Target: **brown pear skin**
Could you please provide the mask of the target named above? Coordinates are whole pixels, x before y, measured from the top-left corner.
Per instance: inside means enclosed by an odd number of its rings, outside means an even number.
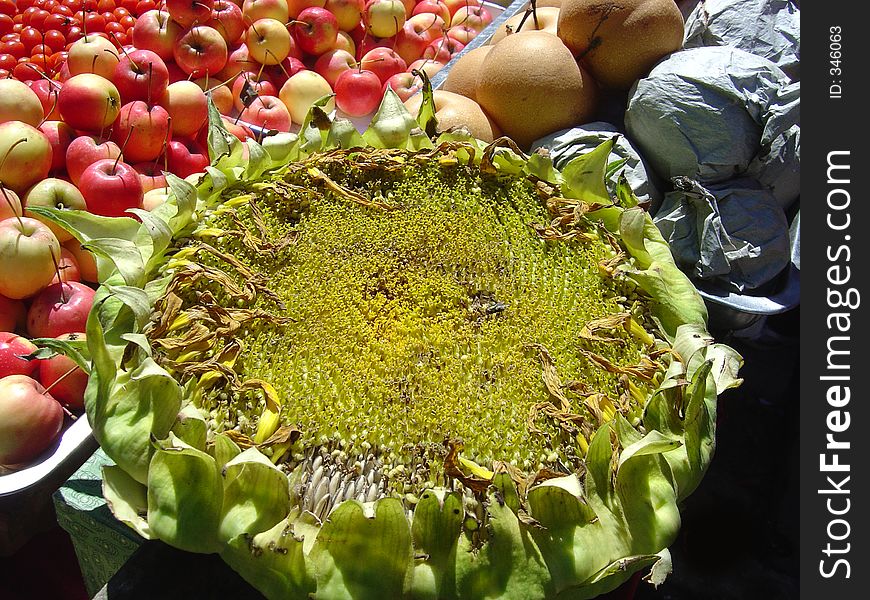
[[[594,81],[578,64],[571,53],[557,37],[543,31],[530,31],[508,35],[496,44],[482,63],[477,90],[477,98],[484,111],[494,119],[504,133],[524,149],[528,149],[535,140],[559,130],[587,122],[594,113],[597,102],[597,91]]]
[[[674,0],[562,0],[558,22],[557,34],[603,89],[626,90],[638,79],[646,75],[657,61],[682,47],[684,32],[684,19]]]
[[[491,46],[484,45],[473,49],[462,55],[450,69],[440,89],[462,95],[476,101],[476,93],[481,64],[491,49]]]
[[[512,16],[499,27],[495,34],[494,33],[488,44],[493,45],[509,34],[516,33],[523,31],[544,31],[552,34],[557,35],[559,8],[553,7],[543,7],[538,5],[534,13],[529,13],[527,17],[525,10]],[[534,18],[536,13],[537,19]]]
[[[477,102],[465,96],[444,90],[440,89],[434,91],[435,115],[437,123],[437,129],[439,133],[456,127],[464,126],[476,138],[485,142],[489,143],[502,135],[498,126],[484,111]],[[412,115],[416,116],[422,103],[423,93],[418,93],[407,100],[404,105]]]

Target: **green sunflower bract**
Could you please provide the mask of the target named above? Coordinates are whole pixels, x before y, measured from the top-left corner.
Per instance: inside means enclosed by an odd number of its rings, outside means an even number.
[[[699,484],[714,451],[716,395],[738,383],[739,355],[709,338],[703,301],[671,259],[671,251],[622,179],[615,199],[604,188],[612,140],[557,171],[545,155],[526,156],[505,138],[487,146],[458,130],[433,138],[431,96],[416,120],[390,90],[364,135],[342,120],[331,120],[315,105],[298,135],[282,134],[262,141],[236,142],[213,117],[209,134],[212,164],[197,182],[167,177],[172,193],[166,204],[132,218],[109,219],[72,211],[41,210],[96,253],[101,282],[86,332],[92,367],[85,405],[94,434],[115,465],[104,469],[104,494],[115,515],[141,535],[193,552],[216,553],[268,598],[507,598],[589,598],[613,589],[642,569],[657,584],[670,572],[668,550],[680,526],[679,503]]]

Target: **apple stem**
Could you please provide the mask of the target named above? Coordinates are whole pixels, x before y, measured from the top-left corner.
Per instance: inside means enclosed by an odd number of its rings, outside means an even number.
[[[68,300],[64,291],[64,282],[61,276],[61,271],[56,257],[50,247],[49,250],[58,280],[60,287],[60,296],[62,304],[66,304]]]
[[[114,175],[116,171],[117,165],[122,157],[127,145],[131,138],[133,132],[136,126],[130,126],[127,136],[122,147],[121,146],[121,151],[115,161],[113,165],[112,174]]]
[[[149,62],[149,77],[147,95],[147,103],[149,107],[149,111],[152,106],[152,94],[153,72],[153,62]]]
[[[39,70],[36,66],[30,63],[25,63],[28,67],[36,73],[42,78],[49,82],[50,85],[54,86],[58,90],[62,87],[60,83],[54,80],[49,77],[43,72]]]
[[[20,228],[23,230],[24,224],[21,217],[12,204],[10,199],[7,193],[7,189],[1,180],[0,182],[0,193],[1,191],[3,196],[13,215],[15,216],[19,223]],[[2,168],[1,164],[0,168]],[[7,154],[8,157],[8,151]],[[5,163],[5,157],[4,160]]]
[[[110,35],[125,56],[133,65],[137,74],[141,74],[142,71],[141,66],[132,59],[129,54],[118,42],[117,38],[113,31]],[[105,52],[108,52],[115,56],[120,63],[120,59],[116,54],[112,53],[109,49],[104,49]]]

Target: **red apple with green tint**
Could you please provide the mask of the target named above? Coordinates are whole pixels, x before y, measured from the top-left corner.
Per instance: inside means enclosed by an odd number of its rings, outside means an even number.
[[[246,28],[246,24],[240,6],[230,0],[215,0],[211,19],[205,24],[215,29],[223,36],[228,46],[232,46],[240,39]]]
[[[73,183],[78,185],[82,174],[88,166],[102,159],[115,159],[121,156],[121,149],[115,142],[101,139],[95,136],[80,136],[71,141],[66,152],[66,164],[68,176]]]
[[[34,297],[28,310],[26,327],[28,335],[33,338],[42,337],[57,337],[64,334],[84,331],[95,293],[93,289],[84,284],[77,282],[64,282],[49,285]]]
[[[60,253],[60,244],[49,228],[39,221],[26,217],[15,217],[0,221],[0,295],[13,299],[22,299],[30,297],[45,287],[55,275],[55,262]]]
[[[149,101],[156,101],[162,97],[169,83],[169,73],[166,65],[162,58],[152,51],[143,49],[136,49],[131,51],[123,52],[115,68],[112,80],[119,92],[122,103],[126,104],[136,100]]]
[[[15,466],[33,461],[56,440],[63,426],[64,414],[60,404],[51,396],[38,381],[23,375],[12,375],[0,379],[0,465]]]
[[[214,4],[214,0],[165,0],[166,9],[174,21],[185,28],[193,27],[196,24],[203,24],[210,20]]]
[[[59,178],[48,178],[39,182],[30,188],[24,197],[25,215],[31,217],[44,223],[52,232],[60,244],[74,237],[67,230],[40,216],[32,213],[31,209],[38,207],[51,208],[62,210],[75,210],[86,211],[87,207],[85,200],[78,188],[70,182]]]
[[[63,282],[81,282],[81,274],[78,262],[70,251],[62,245],[60,257],[58,261],[58,274],[56,274],[51,283],[52,284]]]
[[[171,19],[168,12],[153,9],[139,15],[133,28],[132,37],[133,46],[138,49],[144,49],[153,51],[165,61],[173,59],[173,50],[178,39],[183,34],[183,28]]]
[[[0,331],[0,378],[16,374],[29,376],[35,371],[39,361],[22,358],[36,352],[38,348],[26,338],[8,331]],[[13,301],[4,298],[8,303]]]
[[[224,39],[217,30],[206,26],[195,26],[182,35],[175,47],[173,56],[176,63],[182,71],[195,78],[215,74],[222,70],[226,64],[228,57],[228,49]]]
[[[69,146],[78,136],[74,129],[64,122],[57,120],[44,121],[38,128],[45,135],[49,142],[52,150],[52,160],[50,172],[55,173],[64,173],[66,169],[66,153]]]
[[[332,13],[323,8],[312,6],[302,10],[292,24],[292,32],[300,48],[305,52],[312,55],[319,55],[334,47],[339,28],[336,18]]]
[[[50,388],[51,395],[60,403],[75,411],[80,411],[84,409],[84,394],[88,380],[88,374],[79,367],[74,360],[63,354],[58,354],[50,358],[39,361],[38,378],[43,387]],[[83,333],[68,333],[57,338],[64,341],[85,340],[87,336]]]
[[[88,73],[73,76],[65,82],[59,93],[58,102],[58,108],[64,122],[76,130],[93,133],[99,133],[112,124],[119,114],[122,105],[119,91],[112,82],[102,76]],[[113,59],[116,64],[118,59]]]
[[[24,302],[20,300],[14,300],[0,295],[0,331],[5,332],[13,332],[23,330],[26,320],[26,308]]]
[[[171,124],[167,110],[159,105],[137,100],[124,105],[121,110],[112,128],[112,137],[115,142],[123,147],[124,159],[130,163],[150,161],[155,159],[162,154],[165,142],[171,135]]]
[[[79,187],[87,203],[89,211],[95,214],[106,216],[130,216],[125,211],[131,208],[141,208],[142,197],[144,193],[139,176],[132,166],[119,160],[101,159],[87,167],[80,178]]]
[[[36,182],[48,176],[52,163],[52,148],[48,139],[39,129],[19,121],[8,121],[0,125],[0,183],[20,195]],[[0,197],[0,202],[6,203],[4,199]]]

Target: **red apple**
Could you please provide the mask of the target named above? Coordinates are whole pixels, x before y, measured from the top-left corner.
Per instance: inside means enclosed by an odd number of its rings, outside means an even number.
[[[172,129],[173,135],[184,136],[193,136],[200,130],[207,121],[208,115],[208,105],[207,98],[203,90],[195,83],[191,81],[178,81],[168,86],[162,103],[172,120]]]
[[[261,64],[268,65],[274,65],[279,63],[289,55],[292,43],[290,32],[281,21],[269,18],[264,18],[252,23],[246,34],[245,41],[251,58]]]
[[[223,36],[228,46],[237,42],[245,31],[245,23],[240,6],[230,0],[215,0],[211,19],[205,24],[215,29]]]
[[[449,28],[446,33],[448,37],[466,45],[478,35],[480,32],[466,25],[462,24],[460,25],[456,25]]]
[[[168,12],[152,9],[139,15],[133,28],[132,37],[133,47],[140,49],[152,50],[165,61],[173,59],[173,50],[183,31],[182,27],[172,20]]]
[[[165,0],[166,9],[169,13],[173,20],[183,27],[188,28],[198,24],[203,24],[210,20],[212,11],[214,7],[214,0]]]
[[[87,203],[89,211],[95,214],[106,216],[129,216],[124,212],[131,208],[141,208],[142,198],[144,194],[139,176],[132,166],[116,159],[101,159],[87,167],[80,178],[79,187]]]
[[[167,156],[169,171],[181,178],[185,178],[193,174],[203,172],[210,163],[207,150],[191,139],[173,139],[169,144],[167,151]]]
[[[449,9],[443,1],[439,0],[422,0],[417,3],[412,13],[414,15],[422,13],[431,13],[440,16],[448,25],[451,21],[451,14]]]
[[[393,75],[407,70],[407,64],[400,55],[390,48],[378,47],[367,52],[362,58],[360,64],[362,69],[367,69],[375,73],[379,78],[381,82],[381,86]]]
[[[395,44],[395,37],[381,38],[365,34],[356,47],[356,56],[358,60],[362,59],[368,52],[376,48],[385,48],[392,49]]]
[[[447,22],[439,16],[433,13],[420,13],[409,18],[405,23],[413,23],[413,29],[423,37],[430,43],[436,39],[442,37],[447,29]]]
[[[36,92],[29,86],[22,82],[11,78],[2,78],[0,82],[0,123],[15,120],[24,122],[35,127],[41,122],[45,114],[44,106]]]
[[[69,357],[63,354],[58,354],[50,358],[39,361],[38,378],[41,384],[50,390],[51,395],[59,402],[67,406],[72,410],[79,411],[84,409],[84,395],[88,380],[88,375]],[[57,338],[66,341],[84,340],[87,336],[83,333],[68,333]]]
[[[56,173],[61,173],[66,171],[66,153],[70,144],[77,136],[75,130],[64,122],[57,120],[49,120],[42,123],[39,128],[49,141],[52,149],[52,161],[50,171]]]
[[[349,69],[340,74],[335,86],[335,99],[337,107],[346,114],[353,117],[360,117],[373,113],[380,103],[382,96],[382,83],[378,75],[369,70],[361,69]]]
[[[213,102],[219,113],[224,114],[228,114],[232,111],[234,100],[231,88],[225,84],[217,84],[209,78],[201,78],[194,81],[205,93]]]
[[[458,9],[462,7],[472,7],[481,6],[482,4],[481,0],[441,0],[448,8],[450,12],[451,16],[455,14]]]
[[[38,365],[39,361],[35,360],[27,360],[22,358],[36,352],[38,348],[26,338],[7,331],[0,331],[0,378],[6,377],[10,375],[23,375],[30,376],[35,370]],[[13,301],[5,299],[9,302]],[[19,303],[23,307],[23,303]]]
[[[430,43],[424,51],[423,58],[433,60],[446,65],[454,55],[461,51],[465,46],[461,43],[449,37],[445,36]]]
[[[222,117],[222,122],[227,131],[241,141],[244,141],[248,139],[254,139],[255,137],[251,129],[242,123],[226,117]],[[195,171],[192,173],[198,173],[201,171]],[[205,160],[208,160],[206,155]]]
[[[302,10],[292,24],[292,31],[298,45],[302,51],[312,55],[319,55],[333,47],[335,43],[338,30],[338,24],[335,16],[326,9],[315,6],[311,6]]]
[[[138,49],[123,53],[115,68],[112,81],[113,81],[119,93],[123,104],[139,100],[151,102],[158,100],[162,97],[169,83],[169,73],[166,65],[162,58],[153,51],[142,49]]]
[[[258,80],[256,76],[249,73],[243,73],[238,76],[233,83],[232,90],[234,108],[238,111],[244,110],[245,106],[245,99],[249,102],[253,101],[254,96],[264,95],[277,96],[277,88],[268,78],[265,74]]]
[[[218,73],[226,64],[228,56],[228,49],[224,39],[217,30],[206,26],[195,26],[182,35],[174,49],[174,58],[179,67],[187,74],[197,77]]]
[[[347,70],[356,68],[357,62],[352,54],[344,50],[333,49],[327,51],[318,57],[314,64],[314,70],[324,77],[334,90],[337,79],[341,73]]]
[[[409,64],[422,56],[425,49],[433,39],[432,33],[436,31],[439,38],[443,33],[443,29],[439,26],[435,15],[431,13],[422,13],[429,16],[421,20],[410,19],[405,22],[402,28],[395,37],[394,50]]]
[[[242,72],[249,72],[256,73],[260,66],[251,57],[246,43],[241,43],[229,50],[227,62],[223,69],[219,72],[213,75],[216,83],[222,81],[230,81]]]
[[[8,121],[0,125],[0,181],[4,186],[20,195],[36,182],[48,176],[52,163],[52,147],[47,137],[38,129],[20,121]],[[6,202],[0,198],[0,202]]]
[[[290,77],[301,71],[309,69],[300,59],[292,56],[289,56],[278,65],[274,65],[267,67],[265,72],[278,90],[282,87]]]
[[[154,104],[150,105],[143,101],[137,100],[124,105],[121,110],[112,128],[112,136],[115,142],[122,146],[122,150],[125,160],[131,163],[155,160],[163,151],[164,145],[171,135],[171,124],[167,110],[161,106]]]
[[[66,81],[59,93],[58,105],[63,121],[78,131],[95,132],[100,132],[114,122],[118,115],[121,107],[120,95],[116,87],[107,79],[98,75],[87,73],[72,76]]]
[[[43,117],[34,124],[28,119],[17,119],[28,123],[38,127],[43,119],[59,119],[59,114],[57,108],[57,104],[58,90],[63,84],[57,81],[39,78],[41,79],[28,81],[25,85],[31,89],[36,95],[41,105]],[[22,100],[20,107],[21,111],[27,110],[34,112],[30,103],[31,98],[27,98],[27,101]],[[3,83],[7,81],[16,81],[11,79],[0,80],[0,99],[5,98],[5,92]],[[0,100],[0,111],[10,112],[2,108],[3,101]],[[0,121],[11,120],[13,119],[3,119],[0,114]],[[12,97],[7,97],[7,100],[11,101]]]
[[[33,298],[27,316],[27,332],[30,337],[57,337],[64,334],[84,331],[95,293],[93,289],[79,282],[63,282],[49,285]]]
[[[50,395],[40,383],[29,377],[21,375],[14,375],[0,379],[0,464],[11,466],[32,462],[56,440],[63,426],[64,414],[60,404]]]
[[[422,82],[420,78],[409,72],[403,72],[392,75],[384,84],[382,92],[386,93],[387,86],[392,88],[403,102],[418,92],[422,89]]]
[[[63,210],[87,210],[87,206],[82,195],[76,186],[68,181],[56,178],[47,178],[37,183],[29,189],[24,198],[25,215],[31,217],[44,223],[52,232],[60,244],[72,238],[71,234],[65,229],[31,212],[32,208],[36,207],[55,208]]]
[[[378,37],[391,37],[397,34],[407,19],[406,8],[401,0],[367,0],[363,14],[363,21],[369,34]]]
[[[11,299],[4,296],[0,296],[0,331],[7,332],[23,331],[26,320],[26,307],[23,301]],[[2,358],[0,358],[0,363],[2,363]],[[3,352],[0,352],[1,357]],[[3,366],[0,366],[1,371]]]
[[[287,108],[281,100],[277,96],[264,95],[258,97],[247,107],[241,112],[240,119],[252,125],[258,126],[264,129],[281,131],[285,132],[289,131],[292,122],[290,114]]]
[[[288,12],[289,18],[294,19],[306,8],[311,7],[318,7],[322,8],[325,6],[326,0],[285,0],[288,7]]]
[[[82,174],[88,166],[102,159],[115,159],[121,156],[121,149],[116,143],[107,140],[103,141],[94,136],[79,136],[71,141],[66,152],[66,165],[68,176],[73,183],[78,185]]]
[[[466,25],[478,31],[482,31],[493,19],[492,15],[489,10],[482,6],[469,6],[462,6],[454,13],[450,22],[451,26],[460,25]]]
[[[26,217],[0,220],[0,295],[13,299],[24,299],[36,294],[50,282],[55,274],[55,262],[60,253],[60,245],[51,230],[39,221]]]

